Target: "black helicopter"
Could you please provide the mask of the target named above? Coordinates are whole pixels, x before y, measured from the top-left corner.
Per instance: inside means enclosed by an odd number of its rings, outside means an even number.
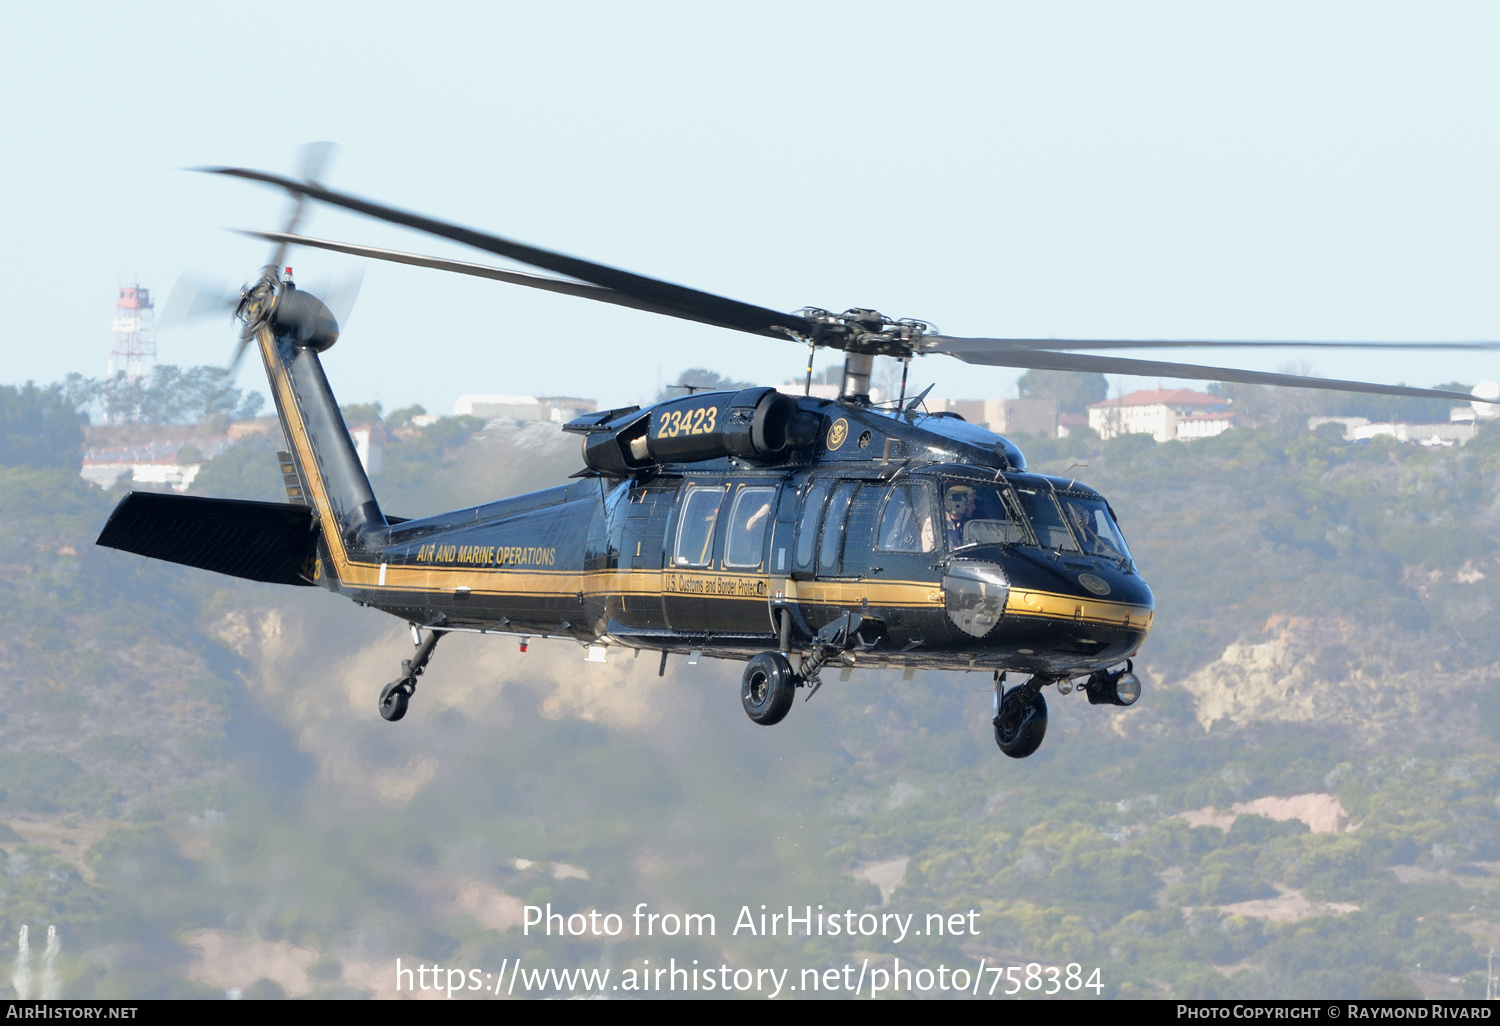
[[[810,698],[830,670],[901,668],[909,680],[918,668],[994,672],[994,738],[1004,754],[1021,759],[1037,749],[1048,723],[1043,687],[1083,688],[1091,704],[1133,705],[1142,690],[1129,662],[1152,627],[1154,604],[1105,497],[1078,481],[1031,473],[1014,443],[949,413],[924,413],[921,395],[887,404],[870,402],[873,358],[946,354],[972,364],[1213,380],[1467,400],[1464,393],[1104,356],[1099,350],[1152,347],[1306,346],[1495,349],[1500,343],[1229,342],[956,338],[867,309],[783,313],[577,259],[331,191],[315,181],[235,168],[203,170],[278,186],[295,199],[285,231],[249,233],[277,244],[271,264],[234,302],[244,328],[236,358],[253,342],[261,353],[288,450],[279,455],[288,504],[132,492],[114,510],[97,544],[251,580],[323,587],[408,621],[417,650],[378,697],[384,719],[401,720],[438,640],[452,631],[550,638],[586,645],[661,652],[661,673],[670,654],[746,660],[741,701],[752,721],[770,726],[785,717],[800,686]],[[802,344],[822,348],[844,351],[843,392],[836,401],[764,388],[702,393],[582,416],[563,427],[582,436],[584,467],[568,485],[430,517],[404,520],[381,510],[319,362],[340,332],[328,307],[281,272],[291,244],[486,277]],[[564,279],[292,234],[306,200],[322,201],[568,277]],[[1028,679],[1007,689],[1008,672]]]

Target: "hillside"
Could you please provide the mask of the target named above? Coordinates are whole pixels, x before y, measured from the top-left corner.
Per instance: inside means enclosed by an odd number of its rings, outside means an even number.
[[[1078,474],[1109,496],[1158,601],[1157,626],[1138,664],[1147,685],[1140,705],[1124,711],[1051,694],[1051,736],[1033,759],[1004,760],[989,737],[987,675],[868,673],[830,684],[773,730],[750,725],[737,705],[738,664],[672,665],[659,679],[653,657],[587,665],[574,645],[458,636],[443,644],[407,720],[393,726],[375,716],[375,694],[411,647],[403,624],[318,592],[253,585],[101,551],[90,544],[113,501],[66,470],[2,470],[5,705],[0,730],[0,848],[0,958],[14,963],[22,923],[38,958],[47,923],[58,926],[57,988],[70,996],[393,995],[396,959],[492,972],[516,956],[537,967],[687,963],[823,968],[900,958],[915,966],[1040,963],[1100,968],[1104,995],[1342,996],[1483,994],[1484,953],[1500,933],[1500,704],[1485,643],[1497,626],[1500,440],[1487,435],[1461,449],[1346,444],[1334,436],[1238,430],[1191,445],[1125,439],[1059,453],[1050,441],[1026,446],[1039,468]],[[578,467],[577,440],[543,426],[487,432],[453,418],[390,445],[377,489],[390,511],[410,516],[558,482]],[[978,911],[978,936],[755,938],[729,935],[740,905],[909,913]],[[522,937],[522,905],[716,913],[716,938]],[[194,488],[271,499],[277,484],[272,453],[247,442],[206,464]]]

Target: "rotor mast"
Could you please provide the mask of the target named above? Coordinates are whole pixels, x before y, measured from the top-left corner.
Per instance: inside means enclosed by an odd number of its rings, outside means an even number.
[[[908,361],[920,348],[920,339],[932,329],[924,322],[908,319],[894,320],[873,309],[855,308],[836,315],[817,308],[804,308],[799,315],[813,327],[811,345],[841,349],[845,353],[840,401],[861,406],[870,406],[870,384],[875,356],[882,355]]]
[[[858,405],[870,405],[870,380],[873,368],[874,354],[846,351],[840,400]]]

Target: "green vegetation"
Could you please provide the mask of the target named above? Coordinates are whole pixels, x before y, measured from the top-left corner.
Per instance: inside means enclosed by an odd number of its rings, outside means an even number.
[[[1446,423],[1453,408],[1467,404],[1450,400],[1327,391],[1298,390],[1226,383],[1210,385],[1208,391],[1229,397],[1257,423],[1266,425],[1290,419],[1284,429],[1294,430],[1310,416],[1363,417],[1373,422]],[[1445,382],[1430,387],[1467,394],[1474,387],[1471,383]]]
[[[1056,402],[1059,413],[1084,413],[1089,405],[1102,401],[1108,397],[1109,387],[1105,375],[1096,373],[1080,373],[1039,370],[1029,370],[1020,376],[1017,383],[1018,393],[1022,398],[1049,399]]]
[[[738,390],[755,386],[757,382],[735,380],[707,368],[695,367],[689,368],[674,376],[658,393],[652,402],[658,402],[682,397],[690,391],[725,391]],[[840,368],[830,367],[821,372],[816,378],[817,383],[837,383],[842,380]]]
[[[38,812],[77,811],[98,813],[107,812],[119,797],[104,780],[86,773],[67,756],[55,751],[0,751],[0,804],[7,808]]]
[[[0,385],[0,466],[63,467],[76,471],[81,464],[82,425],[86,421],[58,385],[41,388],[30,382],[20,387]]]
[[[204,365],[183,369],[174,365],[155,365],[148,376],[131,382],[122,371],[108,378],[92,379],[76,373],[69,375],[60,387],[72,406],[86,413],[94,413],[110,421],[136,420],[152,423],[200,423],[246,419],[257,416],[264,403],[264,398],[254,391],[246,395],[233,384],[234,372],[225,367]]]
[[[286,502],[286,493],[276,457],[278,442],[269,435],[254,433],[237,440],[221,453],[205,463],[194,478],[190,489],[191,493],[226,498],[237,498],[276,502]]]
[[[1021,440],[1035,469],[1076,474],[1108,495],[1158,601],[1158,624],[1136,665],[1147,684],[1140,706],[1122,711],[1051,693],[1051,737],[1030,760],[1003,760],[990,738],[988,676],[865,672],[826,688],[772,731],[749,726],[736,704],[738,665],[673,661],[663,682],[650,656],[586,668],[571,646],[471,638],[444,642],[409,717],[397,726],[376,719],[373,695],[407,647],[401,625],[312,589],[279,590],[101,552],[90,544],[112,504],[67,467],[0,466],[0,646],[11,668],[12,698],[0,719],[0,953],[13,959],[19,926],[59,927],[64,994],[84,996],[357,995],[381,986],[395,957],[491,971],[520,954],[538,969],[670,957],[780,966],[831,966],[871,953],[917,964],[1050,961],[1100,967],[1107,996],[1371,997],[1483,992],[1483,948],[1500,923],[1500,706],[1489,649],[1500,607],[1500,433],[1489,430],[1461,450],[1345,443],[1336,431],[1288,433],[1273,425],[1185,445],[1137,439]],[[577,443],[547,426],[491,432],[463,417],[416,429],[411,409],[390,414],[379,496],[391,513],[418,515],[559,482],[577,468]],[[1228,715],[1205,727],[1192,681],[1218,672],[1227,645],[1276,644],[1307,631],[1306,673],[1353,710],[1349,717]],[[980,910],[979,937],[912,937],[902,944],[727,936],[742,903],[917,912]],[[636,902],[717,915],[717,938],[637,941],[525,937],[501,912],[520,903],[629,912]],[[246,439],[204,467],[194,490],[276,500],[282,492],[270,443]],[[1184,814],[1309,793],[1336,798],[1354,829],[1314,832],[1303,822],[1250,813],[1195,827]],[[293,953],[299,969],[221,983],[204,967],[205,940]],[[907,860],[887,907],[863,868]],[[1409,713],[1381,704],[1382,692],[1420,692]]]

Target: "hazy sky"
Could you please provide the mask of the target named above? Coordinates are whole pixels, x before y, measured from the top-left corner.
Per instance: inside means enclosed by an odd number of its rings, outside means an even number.
[[[289,171],[298,144],[327,138],[343,145],[327,178],[336,188],[775,308],[868,306],[929,320],[948,333],[1123,337],[1443,339],[1500,337],[1496,292],[1500,178],[1500,9],[1492,4],[750,4],[26,4],[7,12],[3,230],[6,382],[104,372],[115,287],[137,278],[164,299],[183,272],[239,283],[267,258],[268,247],[224,233],[224,226],[276,227],[285,201],[267,189],[178,170],[219,163]],[[448,411],[463,391],[584,394],[609,405],[639,400],[691,364],[776,384],[800,371],[799,347],[438,272],[374,264],[342,340],[324,359],[339,397]],[[1500,356],[1311,356],[1317,373],[1419,384],[1500,377]],[[484,256],[330,210],[303,225],[312,234],[482,260]],[[950,397],[1012,394],[1014,374],[927,357],[912,375]],[[227,323],[160,337],[160,359],[183,364],[225,360],[233,338]],[[351,261],[302,251],[290,259],[304,282]],[[1239,364],[1274,369],[1298,358],[1282,351],[1237,357]],[[263,390],[260,368],[248,360],[241,381]]]

